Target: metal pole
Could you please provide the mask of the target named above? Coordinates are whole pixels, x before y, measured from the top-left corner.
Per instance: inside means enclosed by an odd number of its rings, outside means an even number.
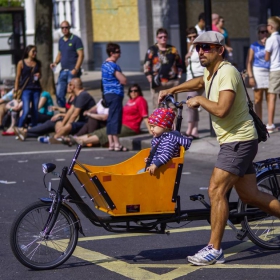
[[[212,15],[211,0],[204,0],[204,4],[205,22],[205,30],[207,31],[211,31],[212,29]],[[216,137],[216,135],[212,125],[210,113],[209,116],[210,132],[210,136],[212,137]]]

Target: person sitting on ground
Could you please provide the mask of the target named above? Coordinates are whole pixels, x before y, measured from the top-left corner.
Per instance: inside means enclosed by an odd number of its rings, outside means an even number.
[[[130,86],[128,92],[129,99],[123,109],[122,123],[121,132],[118,136],[123,137],[136,135],[140,133],[140,126],[143,119],[150,134],[151,133],[149,124],[148,123],[148,106],[147,102],[143,96],[142,90],[138,84],[133,84],[135,85]],[[77,144],[84,146],[88,144],[104,146],[108,144],[108,137],[106,132],[106,128],[101,128],[92,133],[77,137],[72,137],[72,141],[73,141]],[[121,146],[120,148],[115,148],[110,151],[129,151],[126,147]]]
[[[13,100],[7,103],[5,107],[5,110],[6,114],[4,118],[3,123],[6,123],[7,127],[9,125],[8,129],[2,132],[3,137],[4,136],[13,136],[15,135],[14,128],[15,127],[17,123],[22,109],[22,105],[23,105],[22,101],[16,100],[18,99],[13,99]]]
[[[55,126],[56,122],[63,120],[64,117],[71,106],[75,97],[73,93],[69,92],[71,91],[71,87],[68,86],[69,97],[65,106],[65,108],[61,108],[56,106],[51,106],[51,110],[60,112],[56,114],[51,118],[52,119],[46,121],[43,123],[39,124],[36,126],[28,129],[20,130],[16,130],[17,134],[19,140],[23,141],[27,138],[38,138],[38,141],[41,142],[41,140],[45,140],[45,136],[51,133],[55,132]]]
[[[3,123],[3,119],[5,115],[6,111],[5,108],[7,103],[13,100],[14,90],[15,89],[12,89],[9,91],[5,93],[5,88],[4,91],[4,95],[1,96],[0,101],[0,129],[4,129]]]
[[[63,136],[66,136],[70,134],[74,134],[78,132],[86,122],[87,118],[83,113],[91,108],[95,105],[95,101],[92,96],[83,89],[82,82],[80,78],[74,78],[69,82],[70,91],[74,92],[75,98],[73,103],[63,119],[63,120],[56,122],[55,127],[55,135],[52,137],[46,137],[41,139],[40,142],[45,143],[55,144],[63,142]]]
[[[151,173],[149,174],[154,174],[156,169],[165,164],[173,157],[178,157],[180,150],[180,146],[182,146],[187,150],[191,146],[192,139],[181,135],[179,131],[171,131],[175,117],[175,113],[172,109],[168,108],[158,108],[151,114],[148,120],[153,136],[153,138],[151,142],[152,150],[155,149],[155,151],[152,158],[146,158],[145,161],[148,166],[145,170]]]
[[[102,104],[102,99],[100,99],[98,103],[92,108],[89,110],[84,112],[84,116],[85,116],[89,117],[85,125],[80,129],[76,135],[76,136],[80,136],[86,134],[91,133],[100,128],[106,127],[107,120],[109,112],[109,108],[105,108]]]
[[[54,114],[54,111],[52,110],[53,102],[52,98],[49,92],[45,91],[44,90],[41,94],[38,107],[39,112],[38,117],[38,123],[43,123],[51,119]]]

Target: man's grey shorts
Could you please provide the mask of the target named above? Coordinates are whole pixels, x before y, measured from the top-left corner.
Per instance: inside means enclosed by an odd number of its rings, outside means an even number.
[[[221,145],[220,150],[217,161],[215,167],[231,173],[236,175],[242,177],[246,174],[255,174],[255,170],[252,163],[257,153],[258,149],[258,139],[255,140],[226,143]]]

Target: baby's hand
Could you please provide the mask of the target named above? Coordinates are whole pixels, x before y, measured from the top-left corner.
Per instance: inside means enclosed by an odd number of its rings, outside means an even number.
[[[158,167],[154,164],[151,165],[145,170],[148,171],[150,172],[150,174],[154,174],[154,173],[157,168]]]
[[[147,163],[148,157],[146,157],[145,159],[144,157],[144,162]]]

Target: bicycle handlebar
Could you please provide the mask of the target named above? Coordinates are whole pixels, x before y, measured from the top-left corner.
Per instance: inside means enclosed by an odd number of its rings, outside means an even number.
[[[187,103],[185,102],[191,98],[193,97],[188,95],[187,100],[183,100],[179,102],[175,100],[173,95],[166,95],[164,99],[160,104],[161,104],[168,107],[168,103],[172,103],[176,108],[182,108],[183,105]]]

